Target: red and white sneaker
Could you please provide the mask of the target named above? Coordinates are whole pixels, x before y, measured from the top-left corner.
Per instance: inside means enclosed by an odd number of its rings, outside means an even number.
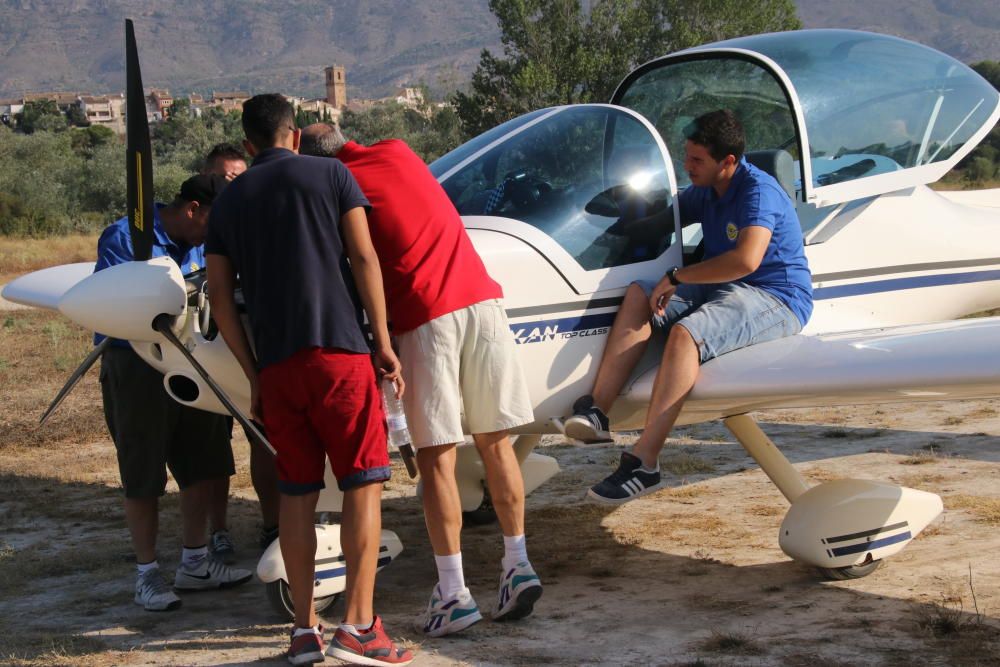
[[[299,635],[295,633],[301,629],[292,627],[290,646],[286,655],[289,662],[293,665],[309,665],[325,662],[322,624],[315,629],[311,628],[302,629]]]
[[[406,649],[397,648],[385,632],[380,617],[376,616],[370,630],[356,634],[350,633],[338,627],[325,654],[353,664],[380,666],[390,665],[397,666],[409,665],[413,658],[412,652]]]

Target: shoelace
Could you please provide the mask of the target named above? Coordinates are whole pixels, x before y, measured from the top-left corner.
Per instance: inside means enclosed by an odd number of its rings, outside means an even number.
[[[234,550],[234,544],[228,532],[220,532],[214,533],[212,538],[213,544],[215,550]]]
[[[143,581],[142,588],[149,590],[153,596],[166,593],[171,590],[159,571],[157,570],[144,576]]]

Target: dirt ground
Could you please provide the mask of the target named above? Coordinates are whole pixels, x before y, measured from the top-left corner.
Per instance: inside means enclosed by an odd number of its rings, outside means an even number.
[[[564,470],[528,499],[528,550],[546,588],[533,617],[511,625],[485,621],[452,639],[425,640],[412,629],[412,620],[425,604],[435,574],[414,487],[399,467],[387,489],[383,523],[402,538],[405,552],[379,576],[377,607],[394,635],[419,653],[413,665],[1000,665],[1000,402],[974,402],[773,412],[758,415],[765,429],[812,482],[850,476],[886,480],[940,493],[947,507],[943,517],[882,569],[862,580],[832,583],[819,580],[813,571],[789,560],[777,547],[777,530],[787,504],[719,423],[683,428],[661,459],[671,488],[614,510],[584,503],[583,490],[606,473],[627,438],[614,446],[580,448],[549,438],[540,450],[557,458]],[[263,585],[256,581],[232,591],[185,595],[182,610],[163,614],[144,612],[131,602],[134,572],[118,494],[113,449],[105,438],[49,444],[29,436],[30,445],[7,442],[0,457],[0,663],[18,665],[195,665],[282,664],[287,623],[268,606]],[[465,529],[464,552],[470,587],[483,608],[492,604],[502,547],[495,524]],[[253,567],[256,510],[249,487],[246,442],[235,442],[239,465],[231,516],[244,567]],[[163,501],[160,558],[169,572],[179,558],[176,494]],[[94,400],[94,386],[76,401]]]

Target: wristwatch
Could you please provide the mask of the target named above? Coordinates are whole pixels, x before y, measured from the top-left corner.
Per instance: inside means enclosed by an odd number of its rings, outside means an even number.
[[[680,285],[683,283],[677,278],[676,274],[680,267],[675,266],[667,272],[666,276],[671,285],[676,286]]]

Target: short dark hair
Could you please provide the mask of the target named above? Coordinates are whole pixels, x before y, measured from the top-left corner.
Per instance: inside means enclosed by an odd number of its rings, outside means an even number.
[[[685,139],[705,147],[714,160],[720,161],[730,154],[734,156],[738,162],[741,158],[745,150],[745,136],[742,124],[733,112],[727,109],[722,109],[701,115],[686,127],[684,131]]]
[[[225,143],[220,143],[213,146],[205,158],[203,166],[203,170],[208,171],[217,160],[241,160],[245,162],[247,158],[245,154],[240,148],[233,144]]]
[[[218,194],[225,188],[228,183],[224,177],[217,175],[198,174],[183,182],[174,201],[197,202],[203,206],[211,206]]]
[[[244,103],[242,115],[242,126],[247,139],[255,146],[260,149],[273,147],[284,134],[295,129],[294,110],[292,106],[284,96],[276,93],[255,95]]]

